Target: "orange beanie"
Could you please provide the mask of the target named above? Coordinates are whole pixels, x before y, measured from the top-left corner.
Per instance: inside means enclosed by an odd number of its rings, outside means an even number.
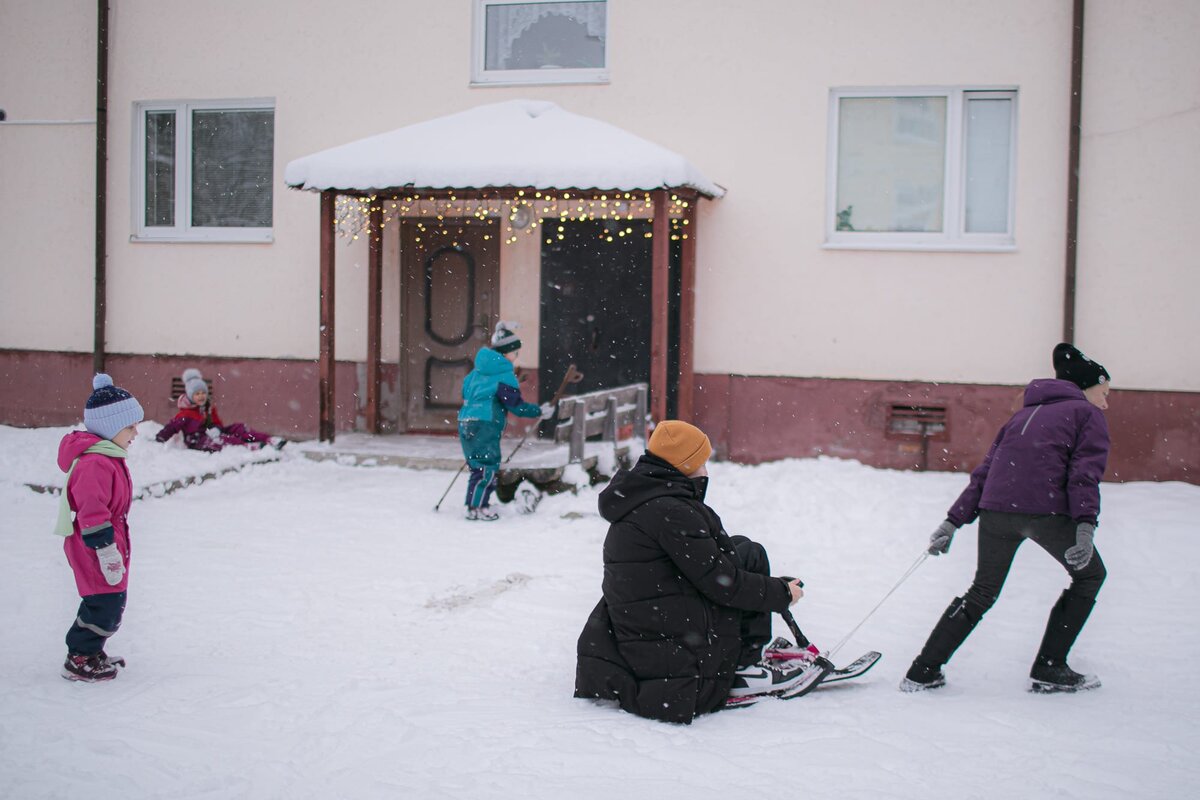
[[[685,475],[691,475],[707,462],[712,452],[712,446],[707,436],[698,428],[686,422],[678,420],[666,420],[656,426],[647,445],[647,450],[654,455],[668,462]]]

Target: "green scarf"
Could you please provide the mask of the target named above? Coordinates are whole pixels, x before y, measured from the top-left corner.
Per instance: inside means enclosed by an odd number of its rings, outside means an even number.
[[[77,457],[72,463],[67,475],[60,498],[57,521],[54,529],[54,533],[65,538],[73,535],[73,524],[72,513],[69,506],[68,491],[70,478],[79,460]],[[84,450],[84,454],[99,454],[115,458],[127,458],[127,451],[109,440],[102,440]]]

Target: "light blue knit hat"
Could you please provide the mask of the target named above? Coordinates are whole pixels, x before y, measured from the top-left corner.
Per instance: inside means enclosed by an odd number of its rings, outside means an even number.
[[[195,393],[202,390],[208,392],[208,386],[199,369],[191,368],[183,372],[181,378],[184,384],[186,396],[190,400]]]
[[[110,440],[126,427],[141,422],[144,418],[144,412],[137,400],[127,391],[115,386],[110,376],[99,372],[93,379],[93,392],[85,403],[84,416],[85,428],[90,432],[104,439]]]

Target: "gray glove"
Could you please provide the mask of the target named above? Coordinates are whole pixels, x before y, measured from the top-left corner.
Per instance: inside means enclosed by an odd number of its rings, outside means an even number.
[[[927,552],[932,555],[939,555],[948,552],[952,540],[958,528],[948,519],[941,523],[931,536]]]
[[[1082,522],[1077,524],[1076,531],[1076,544],[1065,551],[1064,557],[1068,565],[1076,570],[1081,570],[1089,564],[1094,552],[1094,542],[1093,544],[1095,526],[1090,523]]]
[[[557,404],[552,404],[547,402],[540,405],[541,419],[544,420],[548,420],[554,418],[557,412]]]
[[[115,544],[110,544],[95,550],[100,564],[102,574],[105,580],[111,587],[120,583],[125,573],[125,567],[122,556]]]

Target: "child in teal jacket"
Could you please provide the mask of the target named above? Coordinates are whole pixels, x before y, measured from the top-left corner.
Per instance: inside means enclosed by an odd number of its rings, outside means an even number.
[[[466,494],[467,519],[489,521],[497,519],[498,515],[489,505],[501,459],[500,441],[510,412],[520,417],[535,418],[543,416],[544,410],[537,405],[523,401],[513,366],[521,341],[513,331],[515,325],[502,321],[497,324],[490,348],[482,348],[475,357],[475,368],[465,377],[463,385],[463,406],[458,415],[458,430],[464,457],[471,471]]]

